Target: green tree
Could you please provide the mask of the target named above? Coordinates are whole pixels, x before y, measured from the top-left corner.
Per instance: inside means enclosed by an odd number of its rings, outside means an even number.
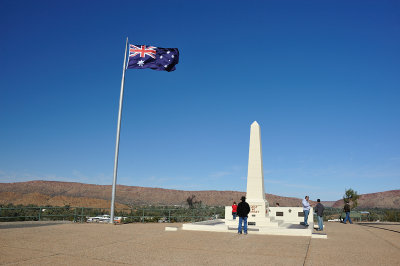
[[[351,207],[352,209],[357,207],[358,203],[359,196],[357,192],[350,188],[345,190],[345,193],[343,197],[344,203],[351,203]]]
[[[191,196],[189,196],[186,200],[189,206],[189,208],[194,208],[194,203],[195,205],[196,201],[194,201],[194,198],[197,196],[193,195]]]

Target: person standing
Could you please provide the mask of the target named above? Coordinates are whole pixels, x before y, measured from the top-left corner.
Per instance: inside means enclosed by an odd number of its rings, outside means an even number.
[[[309,197],[310,196],[305,196],[305,200],[304,198],[302,201],[304,216],[304,226],[308,227],[309,226],[308,222],[308,218],[310,210]]]
[[[346,216],[343,222],[344,223],[346,224],[348,219],[351,225],[352,223],[352,221],[350,217],[350,206],[349,202],[346,202],[344,207],[344,211],[346,214]]]
[[[315,211],[317,215],[319,229],[318,227],[317,231],[323,231],[323,213],[325,208],[321,202],[320,203],[320,199],[317,199],[317,203],[318,202],[315,208]]]
[[[232,207],[232,215],[234,220],[236,220],[237,212],[237,205],[235,201],[234,200]]]
[[[238,204],[237,209],[237,214],[239,217],[238,234],[242,234],[242,223],[244,224],[243,227],[244,234],[247,234],[247,221],[248,215],[250,211],[250,207],[248,203],[244,200],[246,200],[245,196],[242,196],[241,198],[241,202]]]

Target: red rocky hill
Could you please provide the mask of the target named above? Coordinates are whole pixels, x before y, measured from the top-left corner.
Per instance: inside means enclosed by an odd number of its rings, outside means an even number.
[[[390,190],[392,191],[379,192],[377,193],[361,194],[358,200],[358,207],[365,208],[391,208],[400,209],[400,190]],[[336,201],[331,207],[342,208],[344,205],[343,199]]]
[[[28,181],[30,182],[6,183],[0,183],[0,204],[6,204],[8,203],[28,205],[26,204],[62,206],[67,205],[74,206],[97,207],[109,207],[111,198],[111,185],[98,185],[68,182],[48,181]],[[194,201],[200,201],[206,205],[215,206],[220,206],[231,205],[233,201],[239,201],[240,197],[245,194],[244,192],[232,191],[189,191],[154,188],[130,186],[117,185],[116,202],[125,206],[146,205],[185,205],[187,198],[193,195],[195,196]],[[266,194],[267,199],[273,207],[277,201],[282,206],[301,206],[301,199],[288,197],[283,197],[270,194]]]
[[[28,205],[26,204],[61,206],[67,205],[81,207],[94,207],[109,208],[111,197],[111,185],[98,185],[69,182],[47,181],[28,181],[30,182],[6,183],[0,183],[0,204],[6,204],[10,203]],[[185,205],[188,197],[195,195],[194,200],[212,206],[222,206],[231,205],[233,201],[239,201],[240,197],[245,194],[244,192],[232,191],[189,191],[154,188],[130,186],[117,185],[116,203],[118,208],[141,205]],[[384,208],[400,208],[400,190],[394,190],[383,192],[361,195],[359,201],[359,206],[371,208],[377,207]],[[266,194],[266,197],[271,206],[275,206],[275,202],[279,202],[281,206],[301,206],[301,198],[285,197],[270,194]],[[342,207],[342,199],[335,202],[329,202],[323,203],[327,206]]]

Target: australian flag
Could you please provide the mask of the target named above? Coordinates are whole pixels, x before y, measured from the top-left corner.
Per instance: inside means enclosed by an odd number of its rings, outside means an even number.
[[[139,69],[150,68],[155,70],[166,71],[170,72],[176,70],[175,65],[179,63],[179,52],[177,48],[163,48],[151,46],[141,45],[135,45],[129,44],[129,59],[127,69]]]

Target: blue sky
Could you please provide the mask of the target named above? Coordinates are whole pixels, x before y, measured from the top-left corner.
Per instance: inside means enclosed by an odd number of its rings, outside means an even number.
[[[246,181],[250,124],[256,120],[261,125],[265,186],[266,192],[283,196],[302,197],[307,194],[313,199],[334,200],[341,198],[346,188],[352,188],[361,193],[370,193],[400,188],[400,3],[396,1],[153,1],[4,1],[0,2],[0,126],[0,182],[14,182],[31,180],[54,180],[101,184],[112,184],[117,117],[125,40],[129,36],[130,43],[179,48],[180,60],[176,71],[170,73],[151,70],[127,70],[119,157],[118,184],[188,190],[246,190]]]

